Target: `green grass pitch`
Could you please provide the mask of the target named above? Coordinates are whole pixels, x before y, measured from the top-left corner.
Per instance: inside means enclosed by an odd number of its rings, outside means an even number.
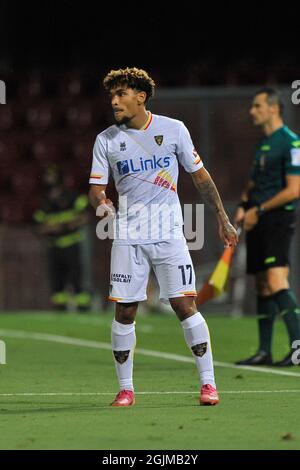
[[[142,315],[137,318],[137,347],[135,355],[134,379],[136,391],[136,406],[129,408],[108,407],[118,389],[110,346],[111,314],[92,314],[88,315],[20,312],[0,314],[0,337],[6,344],[7,364],[0,366],[0,402],[1,424],[0,449],[145,449],[194,449],[300,449],[300,367],[285,369],[268,368],[262,371],[231,367],[234,361],[254,352],[257,342],[256,322],[253,318],[235,319],[207,315],[207,320],[212,338],[217,382],[221,400],[220,406],[201,408],[198,404],[198,376],[178,321],[173,315]],[[283,324],[276,322],[274,342],[275,360],[287,353],[287,338]]]

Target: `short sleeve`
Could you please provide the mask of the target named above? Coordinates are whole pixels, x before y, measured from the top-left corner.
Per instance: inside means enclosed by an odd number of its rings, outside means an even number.
[[[93,151],[93,158],[92,165],[89,182],[91,184],[106,185],[109,179],[110,171],[109,163],[107,157],[107,152],[105,139],[101,136],[97,136],[94,146]]]
[[[285,151],[285,166],[286,174],[291,175],[300,175],[300,140],[293,140],[288,143],[287,149]]]
[[[203,167],[203,163],[194,146],[189,132],[188,130],[182,122],[180,122],[179,135],[178,139],[177,152],[178,159],[180,163],[188,173],[192,173],[198,170]]]

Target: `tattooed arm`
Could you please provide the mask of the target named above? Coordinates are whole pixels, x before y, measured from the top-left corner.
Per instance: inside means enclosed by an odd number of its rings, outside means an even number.
[[[226,246],[231,245],[236,246],[238,239],[237,233],[235,229],[231,224],[223,206],[220,196],[216,187],[210,175],[203,166],[201,169],[191,174],[194,183],[204,203],[208,204],[215,213],[218,221],[219,227],[219,233],[220,237],[224,242]]]

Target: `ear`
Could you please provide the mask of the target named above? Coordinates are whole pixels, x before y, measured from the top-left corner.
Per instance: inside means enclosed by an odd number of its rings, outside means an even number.
[[[276,103],[275,103],[271,105],[271,110],[272,114],[280,114],[280,109],[278,104]]]
[[[137,101],[138,105],[142,105],[145,104],[145,103],[147,96],[145,92],[144,91],[140,91],[139,93],[138,91],[137,97]]]

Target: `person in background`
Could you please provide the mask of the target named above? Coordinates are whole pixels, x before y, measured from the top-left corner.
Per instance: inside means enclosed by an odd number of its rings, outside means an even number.
[[[280,93],[275,89],[266,87],[260,90],[255,94],[250,110],[250,114],[255,125],[261,128],[263,136],[256,148],[251,174],[247,187],[242,194],[240,203],[235,215],[235,225],[243,224],[246,234],[247,256],[247,273],[255,275],[257,296],[257,314],[259,334],[259,344],[257,353],[249,358],[236,362],[237,365],[272,365],[273,361],[271,351],[274,319],[278,313],[284,321],[289,335],[290,351],[284,358],[274,364],[281,367],[293,366],[293,343],[300,339],[299,317],[300,309],[296,298],[289,284],[289,251],[296,224],[296,210],[300,189],[300,138],[284,124],[282,116],[283,104]]]
[[[91,295],[83,287],[83,278],[81,258],[81,249],[84,236],[83,227],[88,221],[88,199],[86,195],[79,195],[70,191],[65,188],[62,174],[56,166],[49,166],[42,176],[43,197],[40,208],[34,212],[33,217],[39,228],[39,233],[47,238],[48,250],[48,262],[51,291],[51,301],[54,308],[60,310],[67,310],[71,304],[81,311],[89,311],[91,304]]]

